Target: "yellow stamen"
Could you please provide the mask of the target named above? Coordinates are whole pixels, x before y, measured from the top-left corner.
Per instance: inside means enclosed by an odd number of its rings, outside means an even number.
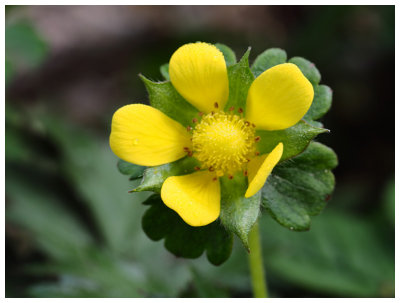
[[[248,161],[249,157],[255,153],[255,129],[243,119],[237,115],[230,113],[228,114],[221,112],[206,114],[197,126],[193,130],[192,144],[193,142],[193,154],[202,164],[203,168],[216,172],[217,176],[228,175],[232,175],[236,172],[244,169],[245,165]]]

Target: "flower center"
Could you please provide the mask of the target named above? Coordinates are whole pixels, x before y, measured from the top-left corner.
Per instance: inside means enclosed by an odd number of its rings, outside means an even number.
[[[228,173],[231,177],[236,171],[243,170],[244,165],[255,152],[255,127],[250,123],[239,116],[230,113],[218,112],[205,115],[199,124],[197,124],[193,131],[192,143],[193,145],[193,155],[202,163],[203,168],[207,168],[211,171],[215,171],[218,177]]]

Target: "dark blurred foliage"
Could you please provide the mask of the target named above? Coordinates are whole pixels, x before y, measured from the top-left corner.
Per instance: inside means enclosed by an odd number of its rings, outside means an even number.
[[[251,61],[266,48],[279,47],[286,50],[289,57],[302,56],[314,62],[322,74],[322,83],[332,87],[334,94],[332,108],[322,122],[332,133],[319,136],[318,140],[334,148],[340,158],[336,172],[337,188],[326,210],[314,219],[311,231],[303,233],[287,231],[263,213],[261,223],[266,269],[271,295],[278,297],[394,297],[394,6],[128,6],[36,6],[32,7],[6,6],[6,295],[10,297],[42,296],[51,297],[201,296],[206,297],[251,296],[245,249],[236,244],[232,258],[219,268],[208,264],[204,257],[194,261],[177,259],[164,250],[162,243],[149,241],[141,231],[140,218],[146,207],[140,204],[147,195],[128,195],[126,191],[134,186],[116,171],[116,158],[109,149],[107,142],[113,112],[122,105],[147,101],[146,90],[137,75],[141,73],[153,79],[160,79],[159,66],[167,61],[176,48],[185,43],[195,41],[220,42],[231,46],[239,57],[251,46]]]

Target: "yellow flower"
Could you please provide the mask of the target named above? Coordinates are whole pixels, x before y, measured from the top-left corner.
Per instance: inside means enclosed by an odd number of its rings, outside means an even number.
[[[193,156],[201,163],[201,167],[197,167],[195,172],[187,175],[167,177],[161,188],[161,198],[167,206],[177,212],[186,223],[193,226],[204,226],[214,221],[219,217],[221,196],[219,178],[223,176],[233,178],[235,174],[241,171],[248,177],[248,187],[244,197],[248,198],[254,195],[261,189],[269,175],[282,156],[284,146],[281,142],[268,154],[260,155],[257,149],[257,142],[261,139],[255,135],[255,130],[280,130],[288,128],[296,124],[308,110],[312,102],[314,94],[313,87],[296,65],[289,63],[280,64],[267,70],[257,77],[249,88],[245,109],[230,108],[224,111],[229,95],[229,83],[227,69],[223,54],[213,45],[201,42],[181,46],[172,56],[170,60],[169,71],[171,82],[180,95],[200,111],[198,118],[194,118],[195,128],[187,128],[169,117],[157,109],[141,104],[128,105],[117,110],[113,117],[110,144],[112,150],[119,158],[135,164],[147,166],[156,166],[175,161],[186,156]]]

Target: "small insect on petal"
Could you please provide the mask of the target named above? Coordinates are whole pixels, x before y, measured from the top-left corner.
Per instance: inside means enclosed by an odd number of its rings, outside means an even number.
[[[186,130],[189,132],[193,129],[191,128],[193,127],[187,126]]]
[[[214,106],[217,110],[219,106],[217,101],[216,103],[215,101]]]
[[[239,108],[238,111],[240,114],[243,113],[243,109],[241,108]]]
[[[194,124],[198,122],[197,118],[194,118],[192,121]]]
[[[200,170],[200,167],[196,166],[193,168],[197,171]]]
[[[233,179],[233,175],[229,175],[228,177],[231,181]]]
[[[248,171],[246,170],[243,172],[244,176],[248,176]]]
[[[255,142],[259,142],[261,138],[259,137],[261,136],[258,136],[254,138]]]
[[[229,109],[229,111],[234,111],[235,107],[234,109],[234,106],[231,106]]]

